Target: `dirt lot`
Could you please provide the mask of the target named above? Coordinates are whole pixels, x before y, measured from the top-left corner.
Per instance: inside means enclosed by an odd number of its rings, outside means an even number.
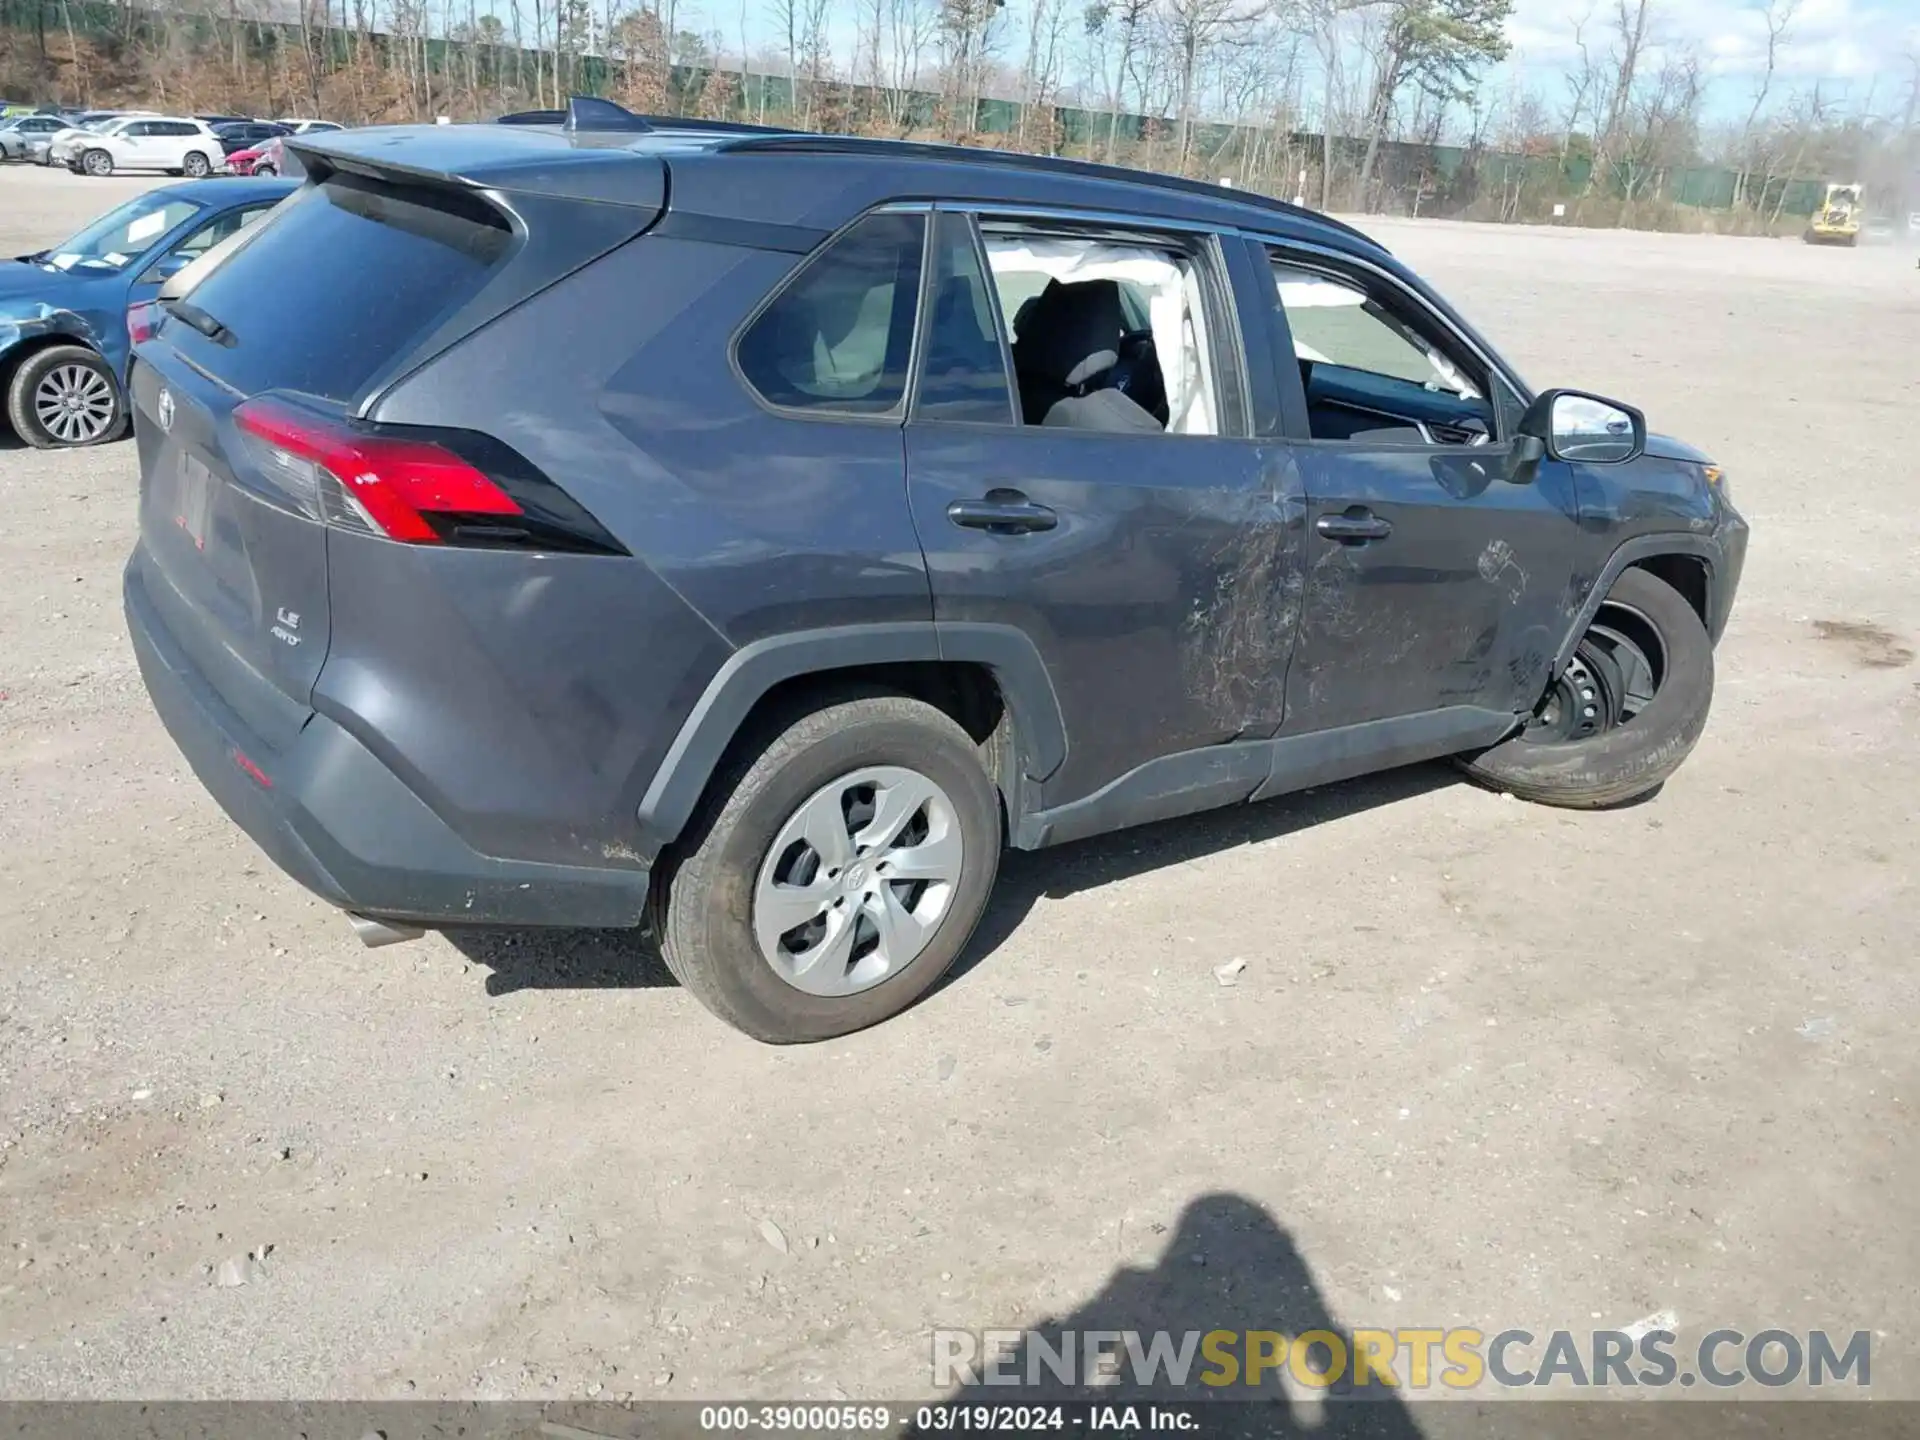
[[[279,875],[206,799],[148,711],[123,632],[117,587],[136,521],[131,447],[60,456],[0,448],[0,1396],[909,1396],[927,1394],[930,1325],[1396,1326],[1597,1327],[1674,1311],[1685,1338],[1716,1327],[1875,1329],[1874,1391],[1920,1397],[1920,1196],[1915,760],[1920,757],[1920,513],[1911,425],[1920,408],[1920,276],[1911,253],[1644,235],[1396,223],[1376,228],[1502,342],[1531,378],[1618,393],[1722,459],[1756,534],[1706,740],[1651,804],[1583,817],[1493,798],[1433,766],[1033,856],[1015,856],[965,972],[908,1016],[844,1043],[767,1050],[712,1022],[629,941],[585,935],[363,950],[338,916]],[[15,168],[0,173],[0,240],[9,254],[50,242],[140,185]],[[1248,966],[1230,989],[1212,971],[1235,956]]]

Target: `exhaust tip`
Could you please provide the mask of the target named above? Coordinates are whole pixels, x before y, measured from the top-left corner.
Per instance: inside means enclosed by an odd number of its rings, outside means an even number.
[[[349,912],[348,919],[355,933],[362,943],[370,949],[420,939],[426,933],[423,927],[384,921]]]

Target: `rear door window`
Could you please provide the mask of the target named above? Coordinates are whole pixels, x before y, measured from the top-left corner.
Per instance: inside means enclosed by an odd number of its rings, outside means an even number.
[[[180,323],[168,324],[166,335],[198,364],[245,394],[286,388],[346,403],[480,292],[508,257],[515,239],[506,219],[479,199],[456,192],[335,174],[305,191],[190,290],[190,301],[230,332],[219,343]]]

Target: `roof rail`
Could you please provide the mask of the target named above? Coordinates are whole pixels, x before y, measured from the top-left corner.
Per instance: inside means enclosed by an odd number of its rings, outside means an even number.
[[[1160,173],[1067,158],[935,143],[848,136],[795,133],[741,138],[718,147],[729,152],[776,152],[891,155],[991,165],[1141,185],[1241,204],[1313,222],[1385,250],[1377,239],[1332,216],[1255,192]]]
[[[724,120],[677,116],[648,115],[639,116],[654,128],[722,134],[736,134],[744,137],[761,136],[788,136],[805,133],[785,127]]]

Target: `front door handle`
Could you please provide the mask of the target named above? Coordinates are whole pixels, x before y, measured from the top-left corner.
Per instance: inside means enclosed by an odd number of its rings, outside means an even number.
[[[1051,530],[1058,525],[1058,514],[1051,508],[1031,502],[1018,491],[995,490],[983,499],[952,501],[946,509],[947,518],[956,526],[1002,534],[1020,534]]]
[[[1316,523],[1316,530],[1323,537],[1343,543],[1359,543],[1387,538],[1392,532],[1392,523],[1362,507],[1350,507],[1345,513],[1322,515]]]

